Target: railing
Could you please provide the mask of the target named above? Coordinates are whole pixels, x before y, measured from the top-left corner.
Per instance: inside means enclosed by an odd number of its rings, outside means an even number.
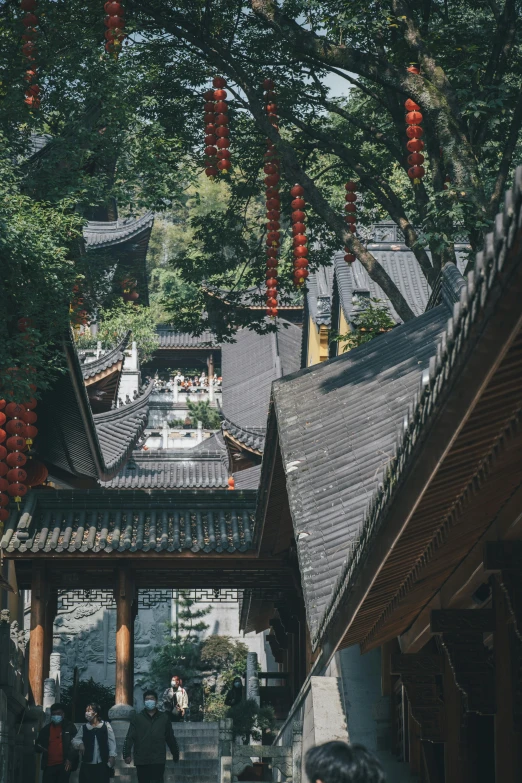
[[[283,780],[287,783],[301,783],[301,727],[297,722],[293,727],[292,735],[289,742],[281,745],[261,745],[255,744],[239,745],[234,742],[231,718],[219,721],[219,733],[220,783],[233,783],[256,760],[270,760],[272,770],[279,780]]]

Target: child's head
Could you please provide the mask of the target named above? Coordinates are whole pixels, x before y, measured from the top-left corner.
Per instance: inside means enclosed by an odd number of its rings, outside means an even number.
[[[305,766],[310,783],[385,783],[385,778],[381,766],[374,756],[361,745],[352,745],[339,741],[333,741],[311,748],[306,755]]]

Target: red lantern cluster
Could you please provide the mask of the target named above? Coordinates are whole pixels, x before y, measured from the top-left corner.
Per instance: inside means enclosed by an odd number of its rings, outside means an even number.
[[[356,205],[357,197],[356,193],[357,187],[356,183],[352,181],[348,181],[345,185],[346,194],[345,199],[345,220],[348,225],[348,229],[354,234],[356,233]],[[344,259],[349,265],[357,259],[349,247],[344,247],[345,252]]]
[[[302,286],[309,275],[308,264],[309,263],[305,221],[306,215],[304,211],[306,203],[304,199],[304,188],[297,184],[291,188],[292,203],[291,201],[292,212],[291,215],[292,220],[294,271],[293,279],[296,286]]]
[[[421,124],[423,120],[423,116],[418,105],[411,99],[405,100],[406,118],[406,123],[407,127],[406,134],[408,138],[407,147],[408,152],[410,153],[407,160],[409,165],[408,174],[414,184],[419,184],[425,175],[425,170],[422,164],[424,160],[422,153],[424,149],[424,143],[421,138],[424,132]],[[419,67],[415,65],[411,65],[406,71],[419,75],[420,71]]]
[[[266,266],[266,314],[274,318],[278,313],[278,284],[277,280],[278,270],[278,256],[281,236],[280,229],[281,206],[279,189],[280,173],[279,161],[276,148],[271,140],[267,138],[267,150],[264,156],[264,162],[265,184],[267,229],[266,248],[267,259]],[[264,89],[265,107],[270,121],[277,129],[277,108],[275,101],[274,82],[270,79],[265,79],[263,83]]]
[[[124,278],[121,283],[122,289],[122,297],[125,301],[129,302],[129,301],[133,302],[139,300],[139,294],[137,290],[137,280],[129,278]]]
[[[80,326],[88,324],[88,313],[84,306],[84,300],[79,286],[75,285],[73,288],[73,294],[69,309],[72,323],[75,328],[79,328]]]
[[[37,82],[38,78],[38,72],[36,64],[36,59],[38,54],[37,43],[39,18],[35,13],[37,5],[36,0],[21,0],[21,8],[25,13],[22,22],[25,28],[22,38],[22,53],[26,63],[25,80],[28,84],[25,90],[25,103],[30,109],[35,110],[39,109],[40,105],[40,87]]]
[[[105,3],[104,8],[106,15],[104,20],[106,28],[105,37],[106,41],[105,46],[105,50],[117,59],[126,36],[125,30],[124,9],[123,5],[115,0],[109,0]]]
[[[226,175],[231,169],[230,137],[227,96],[225,88],[227,83],[223,77],[214,77],[213,82],[214,90],[209,90],[204,94],[205,102],[205,145],[206,167],[205,172],[208,177],[215,177],[221,172]]]

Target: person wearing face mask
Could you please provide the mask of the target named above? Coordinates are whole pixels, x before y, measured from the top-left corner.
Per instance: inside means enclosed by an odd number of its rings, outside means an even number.
[[[100,719],[101,709],[99,705],[91,702],[86,708],[85,715],[86,723],[82,725],[73,741],[73,746],[82,753],[82,763],[80,768],[79,783],[109,783],[117,752],[115,736],[110,724]]]
[[[134,753],[134,763],[137,771],[138,783],[163,783],[166,760],[166,746],[168,746],[174,761],[179,762],[179,748],[173,732],[172,726],[168,713],[158,711],[158,697],[154,691],[145,691],[144,696],[144,709],[132,717],[123,748],[123,757],[126,764],[130,764]]]
[[[171,721],[183,721],[188,715],[189,703],[187,691],[183,687],[181,679],[178,675],[173,675],[171,679],[171,686],[164,691],[162,699],[163,703],[163,710],[169,713]]]
[[[50,723],[46,724],[38,734],[35,744],[35,751],[42,754],[41,761],[41,768],[43,772],[42,783],[68,783],[71,771],[75,770],[78,765],[78,753],[71,743],[76,734],[76,727],[74,723],[65,719],[64,705],[56,703],[51,706]]]
[[[230,687],[225,698],[225,705],[230,707],[235,706],[241,702],[243,698],[243,685],[242,680],[239,676],[235,677],[231,687]]]

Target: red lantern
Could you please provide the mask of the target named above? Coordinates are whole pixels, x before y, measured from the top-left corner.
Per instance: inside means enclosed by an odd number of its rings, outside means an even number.
[[[4,425],[6,421],[6,417],[4,413],[2,412],[0,412],[0,426],[2,426]]]
[[[9,469],[8,464],[7,466],[6,462],[0,462],[0,476],[5,476],[7,473]]]
[[[350,253],[346,253],[344,256],[344,260],[348,263],[350,264],[352,263],[356,260],[356,256],[354,254]]]
[[[4,442],[7,436],[7,434],[5,430],[1,428],[0,429],[0,444]]]
[[[26,466],[25,470],[28,478],[23,482],[29,487],[39,486],[45,482],[48,476],[48,469],[44,464],[36,460],[31,460]]]
[[[352,234],[356,234],[356,223],[357,219],[356,215],[357,207],[356,208],[357,197],[356,193],[357,185],[354,181],[348,181],[345,185],[346,194],[345,195],[345,219],[348,229]],[[351,252],[350,248],[345,248],[345,253],[344,260],[350,265],[355,259],[355,255]]]
[[[424,161],[425,159],[423,155],[419,153],[414,153],[409,155],[407,160],[408,162],[411,166],[416,165],[421,165]]]
[[[27,474],[25,470],[21,468],[15,468],[10,470],[7,474],[7,481],[10,483],[23,482],[27,479]]]
[[[411,99],[407,99],[404,104],[407,111],[408,112],[416,111],[420,111],[420,106]]]
[[[415,111],[411,111],[406,114],[406,124],[414,126],[418,125],[423,121],[423,116],[421,112]]]
[[[11,497],[20,498],[24,496],[27,492],[27,488],[24,484],[18,483],[14,483],[9,485],[8,489],[8,493]]]
[[[414,185],[420,183],[421,178],[425,176],[425,171],[424,167],[420,166],[413,166],[408,170],[408,174],[410,178],[414,181]]]
[[[230,170],[232,166],[230,161],[226,159],[220,159],[218,162],[217,166],[220,171],[224,173],[226,173]]]
[[[31,445],[33,440],[38,434],[38,430],[35,426],[31,425],[27,425],[24,430],[22,437],[26,438],[26,444]]]
[[[294,257],[304,257],[308,256],[308,248],[305,246],[299,246],[294,249]]]
[[[2,508],[0,508],[0,522],[4,522],[8,520],[9,516],[9,512],[8,509]]]
[[[22,434],[25,428],[25,422],[21,419],[12,419],[7,422],[5,429],[8,433],[13,436]]]
[[[24,422],[28,425],[30,424],[34,424],[37,420],[38,419],[37,414],[33,412],[35,411],[29,410],[24,411],[24,412],[21,417]]]
[[[37,401],[35,398],[31,398],[28,402],[24,402],[23,404],[23,408],[27,409],[32,410],[37,406]],[[16,414],[17,416],[20,414]]]
[[[7,455],[6,460],[7,465],[12,468],[19,467],[23,467],[27,461],[27,457],[22,452],[18,451],[13,451]]]
[[[345,185],[345,191],[355,193],[357,189],[357,185],[356,183],[352,181],[348,181]]]
[[[303,223],[305,219],[306,215],[305,214],[302,210],[294,210],[292,213],[291,218],[293,223]]]
[[[6,406],[6,400],[4,399],[0,399],[0,411],[4,410]]]
[[[0,461],[4,460],[7,455],[7,450],[4,446],[0,445]]]
[[[117,59],[120,51],[122,43],[126,37],[125,29],[124,10],[123,5],[115,0],[109,0],[104,5],[104,9],[107,15],[104,20],[104,24],[108,28],[105,34],[106,41],[105,50]]]
[[[406,134],[409,139],[418,139],[422,137],[424,133],[423,127],[413,125],[415,126],[408,126],[406,129]]]
[[[9,503],[9,496],[6,494],[2,492],[1,494],[0,492],[0,506],[3,507],[7,506]]]
[[[304,209],[306,201],[302,198],[295,198],[291,203],[292,210],[300,210]]]
[[[297,184],[291,188],[290,193],[293,199],[294,198],[299,198],[303,196],[304,196],[304,188],[300,185]]]
[[[210,166],[205,169],[205,174],[209,177],[213,177],[218,175],[219,174],[219,170],[215,167],[214,166]]]
[[[425,170],[421,164],[424,162],[424,156],[419,154],[424,148],[424,144],[420,139],[423,134],[423,130],[420,126],[423,120],[423,116],[417,103],[410,98],[405,101],[406,116],[405,119],[407,125],[406,134],[409,139],[406,146],[408,150],[412,154],[408,156],[408,163],[410,167],[408,170],[408,174],[414,185],[420,184],[421,180],[425,175]],[[411,64],[406,71],[416,75],[420,75],[420,70],[417,65]]]
[[[26,406],[17,403],[11,402],[5,408],[5,414],[10,418],[20,417],[25,411]]]
[[[407,142],[407,147],[408,151],[413,152],[419,152],[423,150],[425,145],[423,141],[419,139],[412,139]]]
[[[26,447],[26,442],[24,438],[17,435],[18,436],[13,436],[7,439],[6,443],[6,447],[11,451],[23,451]]]
[[[3,493],[7,492],[9,486],[9,482],[7,479],[1,478],[0,479],[0,492],[4,492]]]

